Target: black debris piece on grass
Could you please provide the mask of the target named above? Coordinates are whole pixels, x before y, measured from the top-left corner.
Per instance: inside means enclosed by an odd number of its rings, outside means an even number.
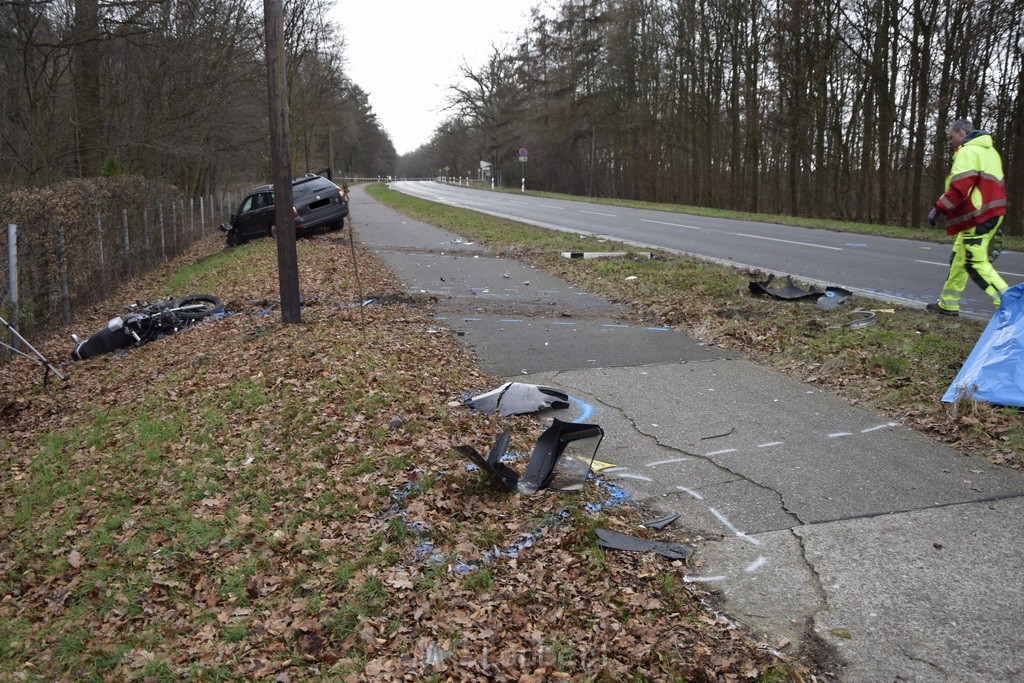
[[[553,387],[515,382],[508,382],[497,388],[472,397],[465,402],[467,406],[486,413],[499,411],[503,417],[514,415],[532,413],[547,408],[563,409],[569,407],[569,396],[565,392]]]
[[[653,552],[671,559],[684,560],[692,553],[692,549],[679,543],[655,541],[599,528],[595,530],[600,547],[635,552]]]
[[[661,518],[643,522],[641,526],[647,528],[658,530],[662,530],[671,524],[681,516],[678,514],[673,514]]]
[[[603,431],[599,425],[568,423],[555,419],[550,427],[543,432],[536,442],[525,472],[521,477],[515,470],[501,462],[508,449],[510,436],[507,430],[499,435],[486,458],[482,456],[470,445],[455,446],[455,450],[488,473],[510,491],[531,495],[540,489],[549,488],[560,491],[573,492],[581,491],[603,436]]]
[[[822,291],[812,287],[806,290],[800,288],[793,283],[792,276],[787,275],[785,279],[785,285],[772,287],[776,279],[774,274],[770,274],[767,280],[761,282],[753,281],[749,283],[749,288],[752,293],[767,295],[780,300],[793,300],[812,299],[822,308],[831,309],[839,306],[848,298],[852,296],[852,292],[844,288],[831,286]]]

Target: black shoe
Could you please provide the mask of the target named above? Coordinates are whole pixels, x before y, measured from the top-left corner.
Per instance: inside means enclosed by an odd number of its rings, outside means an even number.
[[[926,305],[925,310],[930,312],[937,313],[942,315],[951,316],[958,316],[959,312],[955,310],[950,310],[943,308],[937,303],[930,303]]]

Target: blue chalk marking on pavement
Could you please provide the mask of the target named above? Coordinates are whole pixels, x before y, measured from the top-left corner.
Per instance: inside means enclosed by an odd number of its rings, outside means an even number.
[[[551,324],[558,325],[563,325],[572,326],[577,324],[575,322],[555,321]]]
[[[595,410],[594,406],[588,403],[582,401],[574,397],[570,396],[569,399],[570,404],[579,408],[581,412],[581,415],[573,420],[574,423],[581,423],[589,419]]]
[[[630,326],[623,324],[602,324],[602,327],[611,328],[627,328]]]
[[[859,243],[847,243],[846,246],[851,247],[867,247],[867,244]]]
[[[465,322],[471,322],[480,321],[483,319],[479,318],[465,317],[462,320]]]
[[[444,321],[442,320],[447,320],[447,317],[445,316],[435,316],[434,320]]]
[[[521,323],[524,321],[520,319],[503,319],[499,321],[502,323]]]
[[[666,332],[671,330],[669,328],[661,327],[647,327],[644,329],[651,331],[664,331]]]

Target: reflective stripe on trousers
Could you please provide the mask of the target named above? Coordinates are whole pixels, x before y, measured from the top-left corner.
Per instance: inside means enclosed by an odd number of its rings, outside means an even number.
[[[958,234],[954,242],[950,262],[949,274],[939,299],[940,306],[948,310],[959,310],[960,299],[969,278],[990,296],[998,308],[1000,301],[1000,296],[1009,286],[993,267],[988,258],[989,244],[992,238],[998,231],[999,221],[982,235],[976,233],[977,228],[972,228]]]

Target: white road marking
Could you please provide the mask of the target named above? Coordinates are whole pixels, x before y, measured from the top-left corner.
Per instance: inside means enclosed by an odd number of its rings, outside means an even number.
[[[610,217],[618,217],[618,215],[614,214],[599,212],[590,211],[584,210],[579,210],[580,213]]]
[[[639,219],[643,222],[670,226],[675,227],[679,227],[696,230],[703,230],[705,229],[697,226],[668,222],[645,219]]]
[[[745,568],[745,573],[752,573],[756,571],[766,564],[767,564],[767,559],[763,556],[759,556],[756,560]]]
[[[686,493],[694,498],[698,500],[702,500],[704,499],[703,495],[698,492],[683,486],[676,486],[677,489]]]
[[[653,467],[666,464],[671,464],[680,462],[684,462],[689,459],[685,457],[680,457],[676,458],[648,463],[644,466],[649,467]]]
[[[708,507],[709,511],[725,526],[738,537],[757,546],[761,546],[764,544],[759,540],[752,537],[736,528],[725,516],[716,509],[712,507]]]
[[[861,433],[867,433],[884,429],[899,426],[899,423],[893,422],[888,423],[879,425],[861,430]]]

